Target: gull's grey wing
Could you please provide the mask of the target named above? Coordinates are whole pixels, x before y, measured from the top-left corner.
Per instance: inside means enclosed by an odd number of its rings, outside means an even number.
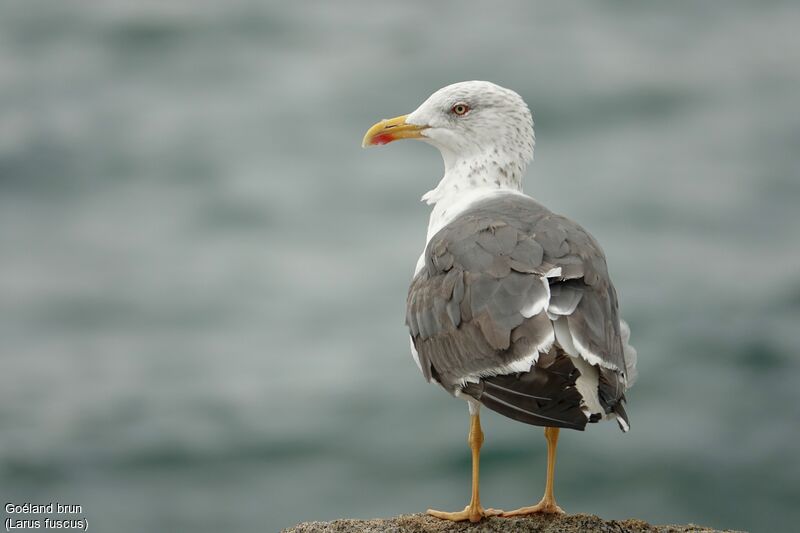
[[[605,413],[622,412],[625,364],[620,333],[616,294],[608,276],[604,255],[596,241],[576,223],[555,214],[524,195],[507,194],[475,204],[432,237],[425,251],[425,263],[413,280],[408,295],[406,319],[421,370],[428,380],[434,380],[452,392],[463,392],[477,398],[488,407],[529,423],[582,428],[590,416],[581,411],[581,396],[576,390],[576,378],[581,375],[568,356],[580,357],[598,370],[598,397]]]

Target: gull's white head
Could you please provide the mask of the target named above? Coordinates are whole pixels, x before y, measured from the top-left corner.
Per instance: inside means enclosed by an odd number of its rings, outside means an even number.
[[[533,118],[524,100],[515,92],[486,81],[468,81],[450,85],[438,90],[410,114],[379,122],[368,131],[363,140],[363,146],[385,144],[400,139],[411,138],[423,140],[439,149],[445,162],[445,176],[437,188],[426,196],[429,201],[436,202],[442,195],[460,190],[482,187],[521,189],[521,180],[526,166],[532,160],[534,145]]]

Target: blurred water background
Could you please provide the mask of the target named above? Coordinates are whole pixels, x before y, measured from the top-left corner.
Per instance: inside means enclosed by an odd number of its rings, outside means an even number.
[[[562,434],[556,483],[558,500],[568,511],[762,531],[795,531],[800,517],[800,364],[798,357],[800,310],[800,4],[794,1],[626,2],[277,2],[248,0],[153,2],[5,1],[0,6],[0,493],[3,502],[80,503],[93,531],[271,532],[303,520],[379,516],[464,506],[469,488],[466,405],[423,381],[409,354],[403,309],[408,282],[424,239],[429,209],[417,200],[443,173],[437,152],[412,141],[363,152],[362,133],[378,119],[411,111],[433,91],[455,81],[486,78],[519,91],[535,111],[537,158],[527,175],[526,191],[589,228],[603,244],[639,354],[640,380],[628,397],[633,430],[625,436],[610,424]],[[489,506],[512,508],[539,500],[545,479],[545,443],[540,429],[486,414],[482,496]]]

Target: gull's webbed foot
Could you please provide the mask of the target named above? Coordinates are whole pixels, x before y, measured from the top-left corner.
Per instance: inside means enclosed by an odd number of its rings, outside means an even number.
[[[478,522],[485,517],[498,516],[502,514],[503,510],[491,509],[484,509],[479,505],[475,505],[469,504],[463,511],[455,512],[446,512],[429,509],[427,510],[427,514],[441,519],[453,521],[463,521],[468,520],[473,523]]]
[[[554,500],[548,500],[544,499],[537,504],[532,506],[519,508],[519,509],[502,513],[501,516],[508,517],[520,516],[539,513],[546,514],[565,514],[565,512],[556,504]]]

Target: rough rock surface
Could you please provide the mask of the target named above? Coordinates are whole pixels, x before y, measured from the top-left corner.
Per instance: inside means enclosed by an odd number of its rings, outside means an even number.
[[[413,514],[384,519],[362,520],[342,519],[329,522],[306,522],[284,530],[284,533],[417,533],[429,532],[444,533],[455,532],[570,533],[688,533],[736,533],[729,530],[722,531],[695,525],[651,525],[646,522],[634,519],[606,521],[596,516],[583,514],[558,516],[546,515],[537,515],[515,518],[489,518],[475,524],[464,522],[455,523],[438,519],[422,514]]]

